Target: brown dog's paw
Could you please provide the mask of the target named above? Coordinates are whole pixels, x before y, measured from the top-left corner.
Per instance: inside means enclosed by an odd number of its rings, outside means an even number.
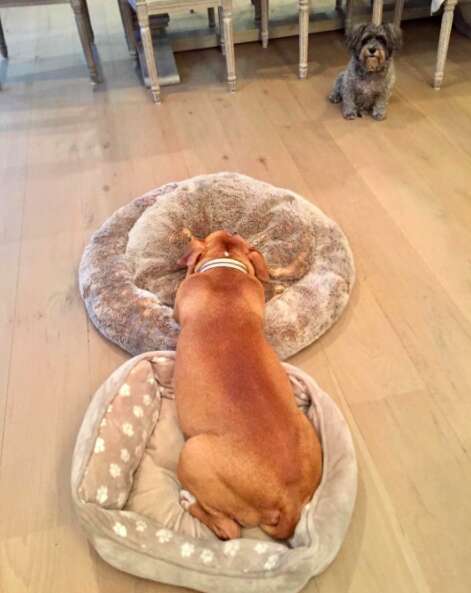
[[[188,511],[190,506],[194,504],[196,502],[196,498],[189,492],[186,490],[181,489],[183,490],[180,490],[180,504],[184,509]]]
[[[228,517],[217,517],[212,520],[210,527],[218,537],[222,540],[226,540],[239,539],[241,535],[240,525],[233,520]],[[230,550],[225,551],[230,555]]]

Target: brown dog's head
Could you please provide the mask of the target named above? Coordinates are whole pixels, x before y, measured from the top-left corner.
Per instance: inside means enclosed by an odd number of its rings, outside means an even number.
[[[177,262],[180,267],[187,267],[187,276],[191,275],[204,261],[224,257],[230,257],[238,260],[244,263],[247,267],[250,273],[255,276],[261,281],[265,282],[269,280],[269,272],[263,255],[258,251],[249,245],[249,243],[236,233],[231,233],[224,230],[214,232],[209,235],[203,240],[194,237],[187,228],[182,232],[189,238],[190,242],[188,250]]]
[[[367,25],[360,25],[354,28],[347,38],[347,45],[358,64],[368,72],[377,72],[381,71],[392,57],[394,53],[400,49],[402,39],[400,30],[391,24],[383,25],[377,25],[369,24]]]

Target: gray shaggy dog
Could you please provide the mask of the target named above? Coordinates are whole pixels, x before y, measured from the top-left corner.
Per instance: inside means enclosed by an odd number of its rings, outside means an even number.
[[[341,73],[337,78],[329,98],[332,103],[342,103],[343,116],[347,119],[355,119],[365,113],[371,113],[376,120],[385,119],[388,103],[395,81],[395,75],[393,55],[400,49],[402,38],[400,30],[392,25],[377,25],[369,24],[356,26],[347,38],[347,46],[351,52],[352,56],[346,70]]]

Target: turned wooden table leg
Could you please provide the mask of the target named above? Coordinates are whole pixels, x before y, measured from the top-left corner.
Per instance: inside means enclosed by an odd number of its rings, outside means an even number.
[[[373,3],[372,24],[377,25],[381,25],[382,21],[383,13],[383,0],[374,0]]]
[[[251,2],[254,7],[254,20],[257,25],[259,25],[261,20],[261,0],[251,0]]]
[[[89,29],[83,8],[83,4],[81,0],[71,0],[71,6],[74,14],[79,35],[84,54],[92,82],[96,83],[100,82],[99,78],[97,65],[95,59],[92,48],[92,41],[89,35]]]
[[[8,50],[5,38],[2,23],[0,18],[0,52],[2,56],[6,59],[8,58]]]
[[[396,0],[395,5],[393,23],[395,27],[400,28],[401,24],[404,5],[404,0]]]
[[[88,30],[88,34],[92,44],[95,40],[94,33],[91,22],[89,10],[87,0],[82,0],[82,8],[85,22]]]
[[[127,45],[130,56],[134,58],[137,54],[136,42],[132,15],[132,11],[130,6],[128,0],[118,0],[118,4],[120,12]]]
[[[216,27],[215,12],[215,11],[214,7],[211,7],[207,9],[208,18],[208,22],[209,28],[214,28]]]
[[[261,14],[261,35],[262,47],[267,49],[269,40],[269,0],[260,0]]]
[[[226,50],[225,49],[224,33],[223,16],[223,10],[222,6],[218,6],[218,24],[219,44],[222,55],[225,55]]]
[[[440,90],[444,77],[444,73],[448,50],[452,27],[455,7],[457,3],[457,0],[446,0],[442,17],[439,41],[437,55],[436,65],[433,85],[436,90]]]
[[[229,90],[233,93],[236,89],[235,55],[234,52],[233,23],[232,16],[232,4],[231,0],[222,0],[223,35],[224,37],[225,50],[227,70],[227,78]]]
[[[347,34],[351,31],[353,23],[353,0],[346,0],[345,21],[345,33]]]
[[[150,84],[150,88],[154,102],[159,103],[160,101],[160,86],[152,38],[150,27],[149,15],[145,1],[138,0],[137,5],[136,4],[138,23],[140,28],[141,38]]]
[[[304,80],[307,76],[308,64],[308,54],[309,32],[309,0],[299,0],[299,78]]]

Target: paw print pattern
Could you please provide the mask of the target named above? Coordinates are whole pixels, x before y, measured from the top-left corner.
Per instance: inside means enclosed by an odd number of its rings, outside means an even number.
[[[98,437],[96,440],[94,449],[94,453],[96,454],[101,453],[105,451],[105,442],[103,438],[102,437]]]
[[[193,544],[186,542],[181,545],[180,550],[182,558],[183,557],[189,557],[193,555],[195,548]]]
[[[116,522],[113,527],[113,531],[118,535],[121,537],[127,537],[127,530],[126,526],[119,522]]]
[[[143,408],[140,406],[136,405],[134,406],[133,407],[133,413],[136,418],[142,418],[144,414],[143,412]]]
[[[108,488],[103,485],[98,488],[96,495],[96,501],[101,505],[105,503],[108,499]]]
[[[214,554],[211,550],[207,549],[203,549],[200,555],[200,557],[201,561],[205,564],[210,564],[214,558]]]
[[[279,556],[275,554],[276,555],[270,555],[266,561],[264,565],[264,569],[266,570],[270,570],[274,568],[278,563],[279,559]]]
[[[124,397],[130,397],[131,393],[130,386],[126,383],[124,383],[120,388],[118,394],[119,392],[119,396]]]
[[[143,533],[147,528],[147,524],[145,521],[139,520],[136,523],[136,531]]]
[[[159,542],[162,543],[166,543],[170,542],[173,536],[173,532],[167,529],[161,529],[156,532],[156,536]]]
[[[126,422],[122,424],[122,432],[126,435],[130,437],[132,437],[134,434],[134,429],[132,424],[128,422]]]
[[[119,465],[114,463],[112,463],[111,465],[110,463],[109,471],[110,475],[114,478],[118,478],[121,474],[121,469]]]
[[[226,556],[233,557],[236,555],[239,550],[240,546],[240,544],[238,540],[231,540],[229,541],[228,541],[224,544],[223,551]]]

